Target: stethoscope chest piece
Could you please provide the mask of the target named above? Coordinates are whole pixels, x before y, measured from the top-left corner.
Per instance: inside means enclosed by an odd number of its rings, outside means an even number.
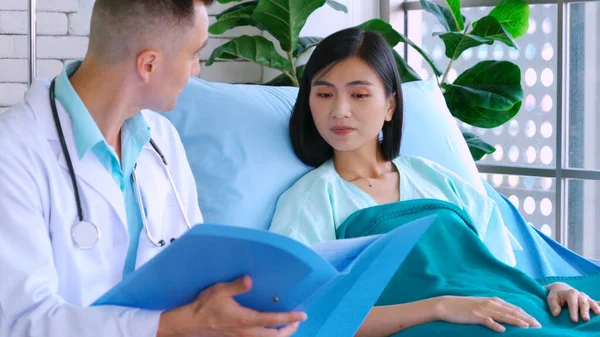
[[[98,227],[92,223],[87,221],[80,221],[71,227],[71,236],[73,241],[76,246],[82,249],[90,249],[96,246],[100,239],[100,233]]]

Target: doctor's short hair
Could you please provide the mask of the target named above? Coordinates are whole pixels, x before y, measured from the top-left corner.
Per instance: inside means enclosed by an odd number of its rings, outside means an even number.
[[[391,121],[385,122],[382,128],[383,137],[379,144],[384,160],[392,160],[399,156],[403,124],[403,100],[401,88],[401,82],[393,50],[382,36],[378,33],[366,31],[356,27],[339,31],[322,40],[315,49],[306,65],[304,75],[300,83],[297,99],[290,118],[289,129],[290,138],[294,152],[303,163],[316,168],[333,157],[334,152],[332,147],[321,137],[314,122],[310,108],[311,87],[314,80],[327,72],[339,62],[352,57],[357,57],[364,61],[378,76],[383,83],[386,95],[390,97],[395,94],[396,105]]]
[[[201,3],[208,7],[216,0],[96,0],[93,8],[90,29],[90,50],[97,57],[105,61],[117,61],[136,52],[136,43],[145,39],[155,42],[161,38],[176,45],[179,37],[185,36],[182,31],[193,26],[195,19],[195,3]]]

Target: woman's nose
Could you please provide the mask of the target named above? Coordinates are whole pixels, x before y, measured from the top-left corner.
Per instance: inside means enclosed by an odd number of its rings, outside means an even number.
[[[331,115],[332,117],[337,119],[346,118],[350,116],[351,115],[350,108],[350,104],[343,99],[336,99],[332,107]]]

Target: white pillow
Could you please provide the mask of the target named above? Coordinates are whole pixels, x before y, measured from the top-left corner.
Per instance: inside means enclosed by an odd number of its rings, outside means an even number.
[[[474,160],[471,155],[467,144],[458,126],[457,122],[448,109],[442,93],[435,80],[425,80],[427,81],[410,82],[402,85],[402,90],[404,101],[404,126],[400,154],[410,156],[420,156],[431,160],[453,171],[485,195],[486,191],[480,177]]]

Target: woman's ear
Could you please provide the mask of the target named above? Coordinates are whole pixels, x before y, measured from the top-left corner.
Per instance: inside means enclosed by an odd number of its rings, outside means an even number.
[[[388,110],[385,119],[389,123],[392,119],[396,109],[396,94],[394,91],[394,94],[390,96],[389,100],[388,101]]]

